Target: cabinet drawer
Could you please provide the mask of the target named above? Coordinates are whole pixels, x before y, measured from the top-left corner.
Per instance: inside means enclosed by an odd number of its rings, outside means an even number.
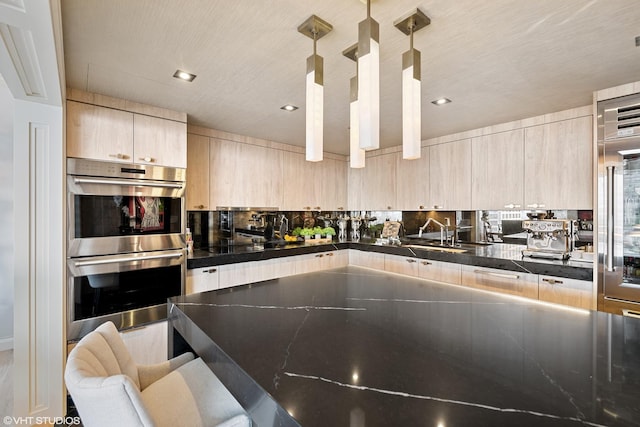
[[[579,280],[539,275],[539,299],[543,301],[571,306],[586,309],[595,309],[595,301],[592,282]]]
[[[421,278],[433,281],[459,285],[461,282],[461,265],[457,264],[432,260],[423,260],[419,260],[419,270]]]
[[[463,265],[462,268],[461,285],[493,291],[510,294],[527,298],[538,299],[538,276],[534,274],[472,266]]]
[[[416,277],[420,277],[420,259],[411,257],[407,257],[392,255],[385,255],[385,262],[384,267],[386,271]]]
[[[369,252],[357,250],[349,250],[349,264],[356,266],[369,268],[384,271],[385,269],[385,254],[373,252]]]
[[[219,273],[217,267],[205,267],[196,269],[188,270],[186,277],[186,294],[201,292],[218,289],[219,285]]]

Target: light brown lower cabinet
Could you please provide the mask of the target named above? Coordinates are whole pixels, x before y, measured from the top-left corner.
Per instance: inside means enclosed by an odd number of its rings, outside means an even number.
[[[361,251],[353,249],[349,249],[349,257],[348,261],[349,265],[369,268],[384,271],[385,269],[385,254],[381,253]]]
[[[188,270],[186,276],[186,284],[185,293],[189,294],[208,291],[218,289],[219,285],[219,272],[217,266],[210,266],[212,267],[207,267]]]
[[[459,285],[575,307],[587,309],[595,309],[592,282],[579,280],[467,265],[350,249],[351,250],[338,250],[258,261],[201,268],[188,270],[186,280],[186,294],[231,287],[294,275],[326,270],[351,265],[396,273],[437,282]]]
[[[387,271],[428,280],[459,285],[461,278],[461,265],[459,264],[445,262],[393,255],[385,255],[385,262],[384,269]]]
[[[453,263],[431,260],[419,260],[420,269],[419,269],[421,278],[433,281],[441,282],[458,285],[461,284],[461,265]]]
[[[465,286],[492,291],[509,294],[532,299],[538,299],[538,275],[534,274],[495,269],[475,266],[462,265],[461,284]]]
[[[540,275],[538,284],[539,288],[539,299],[543,301],[565,305],[585,309],[596,309],[596,304],[593,292],[593,287],[592,282],[579,280]]]

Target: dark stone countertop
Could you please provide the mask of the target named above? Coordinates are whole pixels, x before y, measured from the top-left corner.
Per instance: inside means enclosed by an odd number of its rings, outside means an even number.
[[[190,269],[291,256],[345,249],[352,249],[426,259],[527,273],[540,274],[572,279],[593,281],[593,271],[592,264],[579,261],[567,260],[552,260],[527,257],[523,257],[521,252],[526,246],[499,243],[488,245],[464,245],[465,253],[450,253],[419,249],[406,246],[376,245],[371,241],[362,240],[358,242],[335,242],[330,244],[307,245],[294,243],[284,244],[268,244],[245,245],[209,248],[209,250],[195,250],[188,256],[186,268]]]
[[[179,348],[183,338],[202,357],[249,412],[257,426],[353,427],[402,426],[640,426],[640,320],[600,312],[563,309],[493,294],[354,267],[348,267],[278,279],[250,285],[172,298],[169,303],[170,323],[180,335],[170,334],[170,344]]]

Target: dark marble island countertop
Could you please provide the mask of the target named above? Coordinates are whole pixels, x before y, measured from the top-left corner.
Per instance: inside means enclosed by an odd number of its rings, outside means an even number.
[[[172,345],[184,339],[208,364],[250,413],[257,426],[347,426],[351,427],[404,426],[640,426],[640,319],[592,311],[557,308],[486,292],[445,285],[356,267],[347,267],[170,299],[170,323],[181,337],[170,337]]]
[[[452,253],[421,249],[404,244],[400,246],[374,244],[375,240],[362,240],[358,242],[336,242],[329,244],[306,245],[302,244],[264,244],[229,246],[195,250],[187,259],[187,268],[191,269],[211,266],[263,260],[291,256],[345,249],[354,249],[362,251],[383,253],[469,265],[528,273],[539,274],[589,281],[593,281],[593,268],[592,263],[570,260],[554,260],[526,257],[522,257],[522,250],[527,246],[499,243],[488,245],[464,245],[464,253]]]

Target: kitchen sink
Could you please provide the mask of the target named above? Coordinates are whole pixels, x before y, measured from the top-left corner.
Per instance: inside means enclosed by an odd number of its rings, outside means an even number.
[[[405,244],[401,246],[404,247],[430,251],[434,251],[452,253],[463,253],[467,252],[467,249],[457,248],[456,247],[440,246],[409,244]]]

